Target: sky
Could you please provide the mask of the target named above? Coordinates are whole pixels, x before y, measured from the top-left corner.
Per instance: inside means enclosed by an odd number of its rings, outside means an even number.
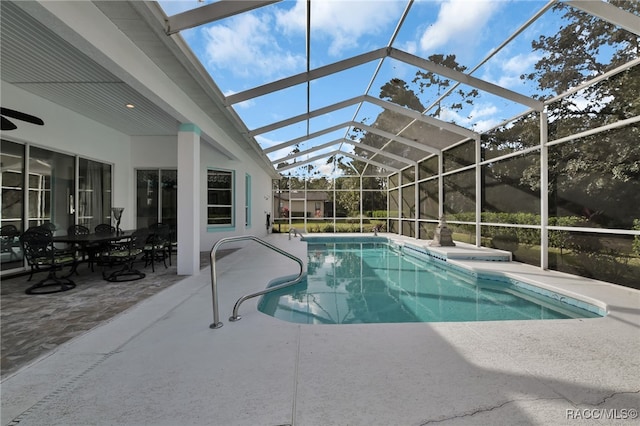
[[[226,96],[306,71],[306,0],[286,0],[253,11],[180,32]],[[414,2],[393,43],[394,48],[424,58],[437,54],[454,54],[457,62],[470,72],[548,2],[536,0],[426,0]],[[311,2],[312,33],[310,47],[310,68],[314,69],[387,46],[407,5],[407,1],[389,0],[320,0]],[[367,93],[378,98],[382,85],[394,78],[402,79],[418,94],[418,87],[411,82],[416,75],[417,67],[394,59],[385,59],[374,77],[379,61],[374,61],[334,75],[313,81],[310,85],[311,103],[307,106],[307,85],[301,85],[233,105],[235,110],[250,130],[361,95]],[[543,35],[554,35],[560,24],[560,18],[549,11],[506,46],[495,56],[471,75],[528,96],[537,93],[535,85],[520,78],[523,73],[531,72],[541,55],[531,50],[531,41]],[[459,102],[454,95],[443,101],[439,118],[481,132],[526,111],[527,107],[485,92],[462,110],[454,110],[447,105]],[[358,111],[355,105],[313,119],[257,136],[257,140],[264,149],[322,129],[335,124],[353,120],[371,123],[382,110],[378,107],[367,105]],[[195,0],[159,1],[168,16],[209,3]],[[299,147],[303,151],[318,144],[345,137],[345,128],[314,139]],[[432,90],[418,96],[423,106],[430,106],[438,95]],[[293,149],[289,147],[268,155],[273,161],[285,156]],[[319,160],[317,167],[329,167]],[[330,147],[311,156],[334,149]],[[460,86],[467,92],[472,87]]]

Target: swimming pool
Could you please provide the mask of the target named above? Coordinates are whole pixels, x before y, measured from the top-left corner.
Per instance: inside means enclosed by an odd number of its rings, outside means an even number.
[[[590,304],[503,277],[479,278],[468,273],[447,267],[447,263],[379,239],[373,242],[352,240],[348,242],[308,242],[308,263],[306,279],[296,285],[264,295],[257,306],[261,312],[288,322],[311,324],[389,323],[408,322],[438,322],[591,318],[603,316],[601,309]],[[275,285],[286,280],[279,280],[270,284]]]

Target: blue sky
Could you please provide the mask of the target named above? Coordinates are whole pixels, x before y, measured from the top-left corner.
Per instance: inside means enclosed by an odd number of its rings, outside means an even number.
[[[246,13],[185,31],[181,33],[224,94],[228,95],[306,71],[306,47],[305,38],[306,0],[288,0]],[[392,47],[426,58],[433,54],[455,54],[458,63],[471,70],[548,1],[427,0],[415,2]],[[408,2],[395,0],[359,1],[320,0],[312,2],[311,69],[316,68],[386,46]],[[548,12],[496,56],[475,72],[474,76],[526,95],[535,93],[535,86],[518,78],[521,74],[531,71],[540,54],[531,51],[531,41],[544,34],[553,35],[559,27],[559,17]],[[393,78],[399,78],[409,83],[414,78],[417,67],[386,58],[375,81],[371,82],[377,61],[311,83],[311,111],[359,95],[371,84],[370,95],[378,97],[382,85]],[[300,85],[233,106],[250,130],[306,112],[306,85]],[[525,111],[527,107],[484,93],[462,112],[443,108],[440,118],[479,131],[486,130],[515,115]],[[308,128],[305,122],[258,136],[257,141],[265,148],[316,131],[333,124],[352,120],[357,112],[353,106],[312,120]],[[160,1],[168,16],[207,3],[188,1]],[[382,109],[368,105],[357,114],[357,119],[372,122]],[[308,147],[346,136],[342,129],[308,143]],[[419,97],[425,107],[434,99],[435,93],[427,93]],[[289,152],[291,148],[270,155],[271,159],[281,158]]]

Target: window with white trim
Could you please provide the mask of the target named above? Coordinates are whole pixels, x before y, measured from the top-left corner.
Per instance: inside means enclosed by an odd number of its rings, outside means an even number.
[[[248,173],[245,176],[245,227],[250,228],[251,226],[251,177]]]
[[[207,183],[207,224],[211,226],[234,226],[233,202],[234,200],[234,171],[215,170],[208,170]]]

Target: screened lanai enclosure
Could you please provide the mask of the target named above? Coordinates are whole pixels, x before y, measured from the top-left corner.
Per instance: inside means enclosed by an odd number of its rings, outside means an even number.
[[[133,9],[153,12],[157,32],[189,46],[194,72],[206,76],[215,90],[202,95],[214,97],[248,142],[245,151],[255,150],[274,179],[270,195],[251,193],[251,176],[237,176],[223,168],[212,171],[206,206],[208,224],[223,224],[235,211],[245,209],[248,224],[257,197],[270,205],[268,230],[286,233],[293,227],[302,232],[385,232],[428,241],[443,217],[457,242],[512,251],[516,261],[640,289],[640,2],[624,0],[540,0],[520,1],[467,0],[419,1],[294,0],[201,1],[130,2]],[[123,32],[135,34],[114,2],[95,2],[102,12],[115,17]]]
[[[254,49],[250,59],[236,58],[235,66],[215,63],[215,55],[203,56],[211,63],[228,107],[240,118],[283,178],[273,182],[273,232],[287,232],[292,226],[303,232],[373,232],[373,228],[428,241],[443,216],[457,241],[512,251],[516,261],[640,288],[640,73],[639,60],[640,3],[635,1],[553,1],[475,2],[454,0],[443,2],[248,2],[245,6],[216,4],[202,7],[197,19],[187,11],[168,18],[169,32],[204,24],[200,34],[222,44],[226,34],[249,22],[289,37],[270,36]],[[275,71],[249,79],[239,65],[254,69],[272,65]],[[395,24],[385,26],[385,19],[392,16]],[[330,31],[339,34],[327,45]],[[381,39],[382,28],[391,28]],[[277,61],[266,60],[270,53]]]

